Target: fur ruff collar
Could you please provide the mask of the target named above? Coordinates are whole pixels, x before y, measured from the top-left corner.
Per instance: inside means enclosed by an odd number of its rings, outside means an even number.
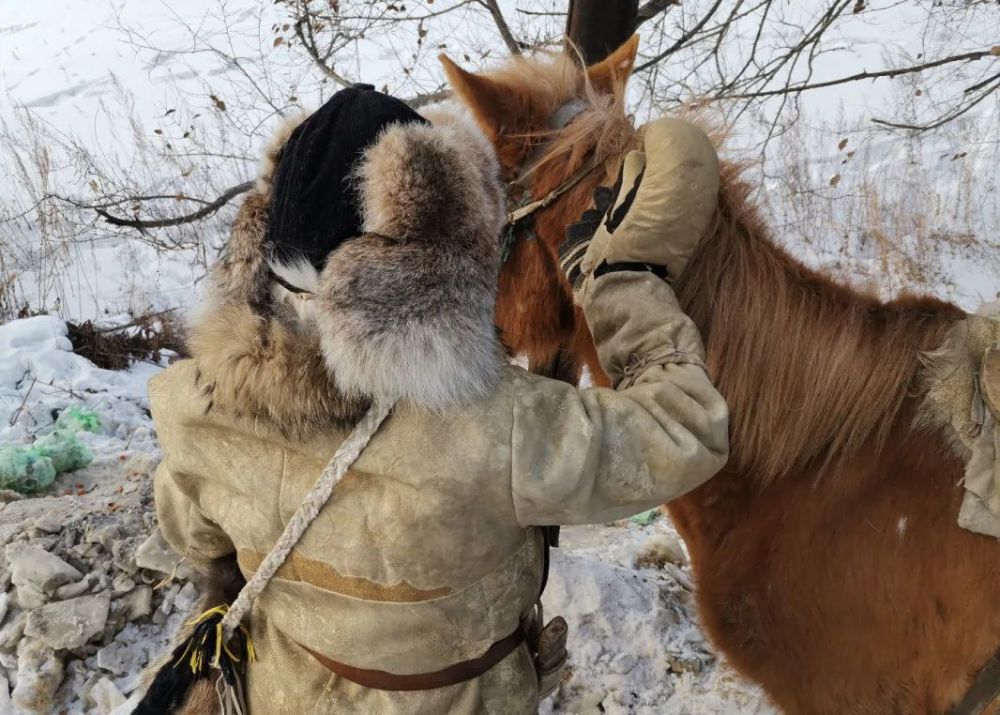
[[[265,242],[272,179],[283,146],[297,122],[283,128],[267,151],[262,174],[236,216],[226,255],[211,273],[207,299],[191,330],[191,351],[214,407],[233,413],[265,418],[300,434],[326,425],[354,423],[372,399],[408,402],[425,410],[442,411],[489,393],[497,383],[504,360],[493,319],[499,268],[499,235],[504,219],[503,194],[496,157],[487,139],[462,110],[438,108],[427,113],[432,125],[391,125],[365,154],[356,176],[362,200],[365,233],[334,250],[320,274],[306,264],[282,265],[273,262]],[[304,299],[271,280],[271,271],[311,294]]]

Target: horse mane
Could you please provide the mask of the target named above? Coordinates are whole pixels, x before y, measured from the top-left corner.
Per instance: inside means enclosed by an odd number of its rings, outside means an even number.
[[[709,374],[731,407],[731,465],[752,472],[761,486],[812,465],[831,468],[869,445],[879,450],[900,418],[909,397],[916,392],[921,352],[938,347],[948,326],[965,315],[958,308],[935,298],[906,295],[885,303],[874,295],[839,283],[803,265],[775,243],[749,198],[750,190],[738,165],[722,162],[717,218],[711,235],[704,240],[675,287],[682,305],[698,326],[706,344]],[[592,187],[615,180],[621,158],[642,139],[625,112],[625,76],[615,76],[597,88],[573,58],[557,54],[539,58],[518,58],[482,76],[503,87],[512,107],[500,139],[500,151],[524,161],[535,146],[548,142],[534,164],[533,194],[538,199],[577,170],[593,150],[604,165],[603,177],[596,172],[539,215],[535,228],[545,244],[555,249],[566,226],[590,205]],[[548,130],[545,119],[572,98],[583,96],[589,106],[561,131]],[[713,126],[702,113],[690,112],[680,116],[701,125],[718,146],[725,138],[725,127]],[[508,129],[521,119],[536,129],[515,135]]]
[[[710,375],[729,404],[731,415],[731,464],[754,473],[761,486],[814,464],[822,469],[844,461],[868,444],[880,450],[917,387],[921,352],[938,346],[947,327],[965,314],[955,306],[933,298],[905,295],[889,302],[839,283],[803,265],[774,243],[748,196],[750,191],[737,166],[723,162],[717,219],[713,234],[702,243],[676,286],[681,304],[701,330],[706,345]]]

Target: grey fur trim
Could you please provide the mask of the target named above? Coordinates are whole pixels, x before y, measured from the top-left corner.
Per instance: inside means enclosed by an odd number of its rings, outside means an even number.
[[[406,400],[426,409],[441,410],[489,392],[496,384],[503,358],[493,323],[499,267],[499,235],[503,221],[503,202],[498,163],[484,135],[461,116],[436,125],[399,125],[390,127],[366,153],[358,175],[368,235],[352,240],[332,254],[322,274],[315,317],[328,367],[346,394],[370,396],[387,401]]]
[[[314,297],[306,302],[270,284],[270,270],[305,283],[293,266],[270,265],[264,244],[273,176],[283,146],[300,120],[285,124],[268,147],[259,180],[245,200],[234,223],[226,255],[212,271],[208,294],[195,325],[202,333],[233,309],[248,308],[259,320],[261,339],[269,342],[269,332],[279,328],[302,338],[319,335],[323,357],[347,403],[363,404],[367,397],[409,401],[435,411],[488,392],[495,384],[504,361],[493,323],[499,267],[499,235],[504,219],[503,191],[494,150],[467,112],[456,107],[436,107],[427,113],[433,125],[397,125],[389,128],[367,152],[357,174],[367,233],[374,234],[351,240],[329,258]]]
[[[293,131],[305,119],[304,115],[285,121],[278,129],[266,147],[258,178],[239,209],[232,228],[225,255],[211,271],[207,284],[207,292],[200,313],[205,314],[227,304],[241,304],[260,305],[266,298],[268,287],[268,267],[266,261],[265,242],[273,176],[283,149]]]

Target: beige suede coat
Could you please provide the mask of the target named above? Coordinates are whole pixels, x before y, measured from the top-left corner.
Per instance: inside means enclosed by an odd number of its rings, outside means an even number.
[[[401,128],[365,156],[366,227],[380,236],[360,239],[349,264],[333,254],[305,306],[268,281],[263,241],[270,169],[239,213],[227,258],[213,276],[213,301],[194,326],[191,356],[150,381],[150,400],[164,458],[154,481],[161,530],[174,548],[198,566],[235,552],[242,573],[251,576],[372,395],[384,390],[399,403],[255,605],[249,625],[260,658],[248,669],[248,696],[252,715],[315,713],[531,713],[537,710],[539,685],[527,643],[478,679],[434,690],[399,692],[368,690],[331,673],[305,649],[353,666],[399,674],[426,673],[477,657],[516,629],[538,598],[543,561],[542,525],[606,522],[659,505],[699,485],[720,469],[727,459],[727,409],[703,370],[701,340],[665,282],[647,273],[611,273],[593,282],[583,306],[602,360],[616,387],[583,390],[528,373],[503,361],[489,322],[496,276],[500,186],[489,145],[465,119],[439,118],[435,127]],[[428,214],[439,220],[446,210],[418,191],[431,178],[448,211],[469,214],[429,232],[422,222]],[[350,348],[357,335],[375,345],[345,379],[339,379],[338,356],[363,354]],[[422,200],[375,200],[387,175]],[[362,287],[393,276],[407,287],[366,302]],[[441,270],[452,270],[459,288],[433,296],[406,293],[443,285]],[[347,305],[338,287],[352,270],[358,272],[357,304]],[[409,256],[393,265],[386,236],[405,236]],[[422,171],[424,160],[446,173],[432,178]],[[413,319],[414,305],[430,305],[432,313]],[[486,319],[490,344],[479,342]]]

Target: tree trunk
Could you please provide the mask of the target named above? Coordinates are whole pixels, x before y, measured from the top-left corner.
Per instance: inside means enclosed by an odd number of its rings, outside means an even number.
[[[576,47],[586,65],[590,65],[603,59],[632,35],[636,24],[638,9],[638,0],[570,0],[567,18],[566,35],[569,42]]]

